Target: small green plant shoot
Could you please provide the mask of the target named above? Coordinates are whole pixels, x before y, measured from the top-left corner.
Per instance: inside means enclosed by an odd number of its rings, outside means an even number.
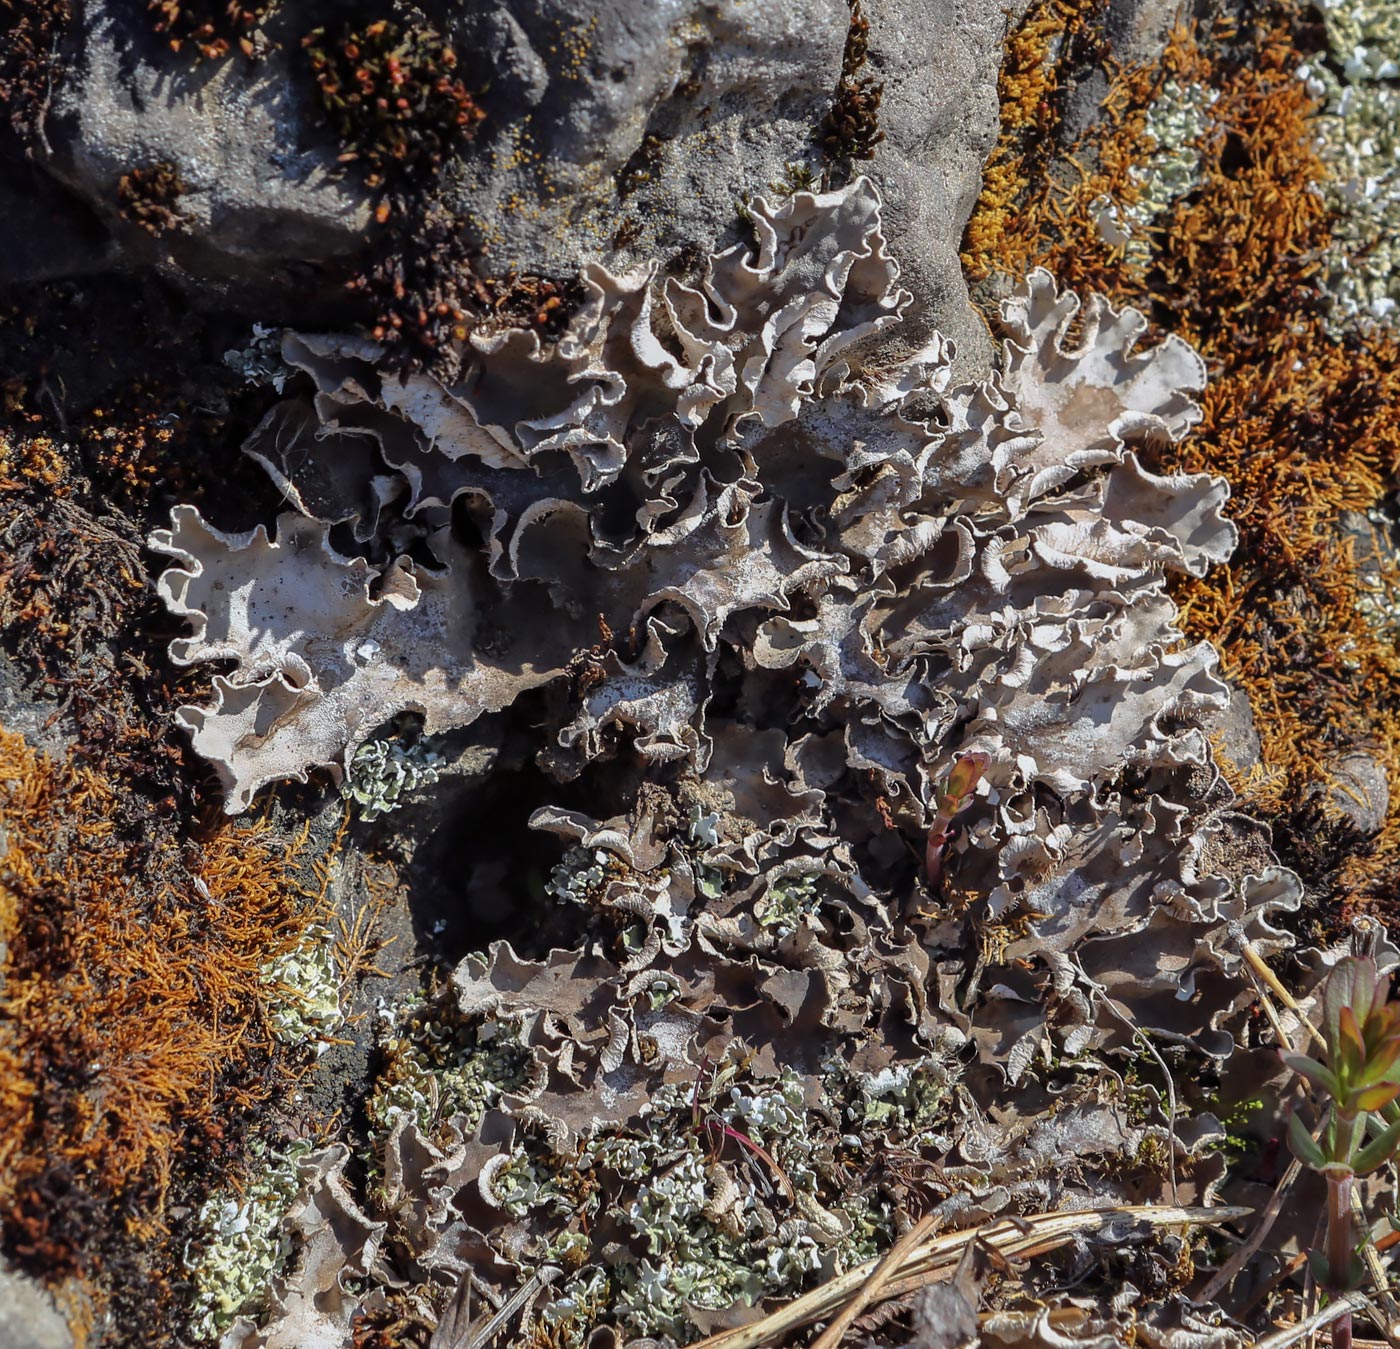
[[[1328,1114],[1316,1139],[1295,1113],[1289,1120],[1290,1143],[1300,1162],[1325,1176],[1328,1186],[1326,1250],[1314,1259],[1314,1272],[1321,1285],[1336,1294],[1356,1286],[1361,1272],[1352,1220],[1352,1189],[1355,1178],[1375,1170],[1391,1158],[1400,1144],[1400,1118],[1392,1105],[1400,1094],[1400,1002],[1389,1001],[1373,960],[1351,956],[1341,961],[1328,976],[1323,999],[1323,1038],[1327,1063],[1298,1054],[1284,1054],[1284,1062],[1327,1099]],[[1351,1319],[1349,1313],[1335,1324],[1332,1343],[1340,1349],[1351,1349]]]
[[[950,769],[944,782],[936,791],[934,805],[935,814],[927,838],[925,863],[927,882],[930,891],[935,893],[941,879],[944,850],[951,836],[954,819],[972,799],[977,784],[985,772],[990,756],[985,753],[975,752],[963,755]]]

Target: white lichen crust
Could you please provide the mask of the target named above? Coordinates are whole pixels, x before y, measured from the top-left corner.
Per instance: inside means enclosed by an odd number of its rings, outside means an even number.
[[[1320,151],[1332,173],[1324,187],[1335,216],[1324,284],[1334,298],[1337,317],[1394,323],[1400,315],[1400,7],[1391,0],[1321,0],[1328,49],[1298,71],[1321,106],[1317,119]]]
[[[1236,543],[1221,479],[1154,472],[1154,451],[1190,433],[1205,366],[1180,339],[1141,348],[1147,321],[1033,272],[1005,305],[1000,367],[981,382],[954,388],[949,344],[938,340],[889,369],[867,356],[909,300],[884,249],[875,189],[863,182],[751,209],[758,243],[711,258],[700,281],[588,269],[589,300],[554,347],[518,330],[473,335],[458,383],[387,371],[383,351],[363,339],[286,334],[281,352],[307,385],[273,410],[248,446],[296,507],[267,534],[226,535],[183,506],[153,545],[175,558],[160,590],[194,628],[173,658],[232,660],[211,706],[180,713],[241,811],[261,784],[345,763],[378,724],[406,709],[431,733],[528,700],[542,770],[593,787],[594,815],[546,804],[530,822],[558,846],[544,892],[588,935],[532,961],[501,942],[457,967],[452,985],[470,1049],[419,1068],[407,1053],[377,1139],[375,1209],[395,1256],[371,1271],[376,1287],[449,1287],[466,1272],[504,1295],[542,1264],[571,1270],[534,1308],[539,1342],[575,1343],[599,1316],[630,1334],[690,1336],[731,1305],[787,1295],[889,1240],[898,1202],[892,1167],[938,1165],[947,1221],[1122,1200],[1124,1155],[1168,1159],[1184,1193],[1209,1193],[1214,1120],[1168,1121],[1161,1093],[1138,1085],[1127,1113],[1121,1061],[1142,1051],[1124,1021],[1212,1062],[1228,1055],[1244,1004],[1240,938],[1268,957],[1292,941],[1273,921],[1300,901],[1296,879],[1235,838],[1203,724],[1229,701],[1210,645],[1184,641],[1166,581],[1222,562]],[[949,767],[969,753],[984,765],[929,890],[918,862]],[[246,1345],[288,1342],[306,1306],[283,1299]],[[477,1051],[504,1035],[523,1057],[506,1081]]]

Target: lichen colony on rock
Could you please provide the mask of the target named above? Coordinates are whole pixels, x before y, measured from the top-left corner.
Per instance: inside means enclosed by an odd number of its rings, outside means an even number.
[[[1124,1039],[1104,999],[1207,1057],[1229,1053],[1240,933],[1266,953],[1288,943],[1269,917],[1299,902],[1290,874],[1227,861],[1226,804],[1200,721],[1228,700],[1209,644],[1185,645],[1164,585],[1170,572],[1199,575],[1234,547],[1221,479],[1149,473],[1136,451],[1182,438],[1196,421],[1204,364],[1180,339],[1138,352],[1144,318],[1060,292],[1036,271],[1005,305],[1001,368],[979,383],[952,387],[950,344],[938,338],[896,369],[872,369],[865,356],[910,300],[883,245],[877,193],[864,179],[840,191],[752,205],[757,244],[713,257],[702,284],[589,268],[589,300],[554,347],[523,331],[471,334],[458,383],[391,374],[372,341],[287,333],[281,356],[302,373],[247,445],[293,504],[274,530],[228,535],[185,506],[152,543],[175,560],[160,582],[168,605],[194,625],[174,659],[233,661],[211,704],[180,714],[240,812],[264,783],[343,765],[386,718],[412,710],[430,735],[508,708],[529,691],[540,766],[558,782],[593,782],[597,819],[548,804],[531,821],[567,848],[548,893],[593,916],[586,949],[528,962],[502,943],[457,969],[459,1015],[506,1032],[530,1055],[530,1073],[480,1120],[427,1137],[405,1116],[384,1145],[380,1215],[361,1214],[352,1264],[373,1265],[363,1233],[390,1224],[374,1270],[384,1288],[475,1274],[498,1283],[578,1245],[585,1265],[538,1314],[563,1326],[572,1306],[667,1307],[664,1318],[618,1313],[629,1331],[676,1333],[696,1309],[761,1298],[856,1257],[893,1212],[884,1190],[859,1214],[834,1209],[845,1149],[917,1151],[932,1127],[962,1189],[949,1213],[1110,1200],[1123,1192],[1107,1159],[1149,1145],[1202,1187],[1209,1120],[1169,1133],[1153,1091],[1130,1126],[1111,1103],[1122,1079],[1092,1057]],[[938,786],[962,753],[986,754],[987,768],[930,895],[915,870]],[[725,1129],[769,1137],[739,1102],[773,1098],[794,1114],[774,1159],[793,1179],[778,1184]],[[680,1218],[617,1160],[626,1145],[692,1188]],[[1015,1088],[1068,1063],[1070,1080],[1053,1117],[1017,1104]],[[299,1301],[288,1293],[262,1330],[243,1322],[239,1344],[297,1343]],[[934,1116],[891,1107],[882,1076],[937,1085]],[[549,1203],[586,1148],[596,1189]],[[762,1272],[742,1286],[714,1284],[716,1255]],[[570,1225],[602,1193],[627,1220]],[[714,1129],[732,1144],[729,1166],[705,1165]],[[1000,1082],[996,1131],[979,1083]],[[719,1077],[734,1082],[725,1102],[704,1094]]]

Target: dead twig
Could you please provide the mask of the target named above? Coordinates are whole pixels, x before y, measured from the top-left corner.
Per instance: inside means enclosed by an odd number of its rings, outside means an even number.
[[[848,1330],[862,1313],[873,1303],[879,1300],[908,1255],[933,1229],[937,1222],[937,1214],[928,1214],[902,1236],[875,1268],[868,1279],[854,1294],[842,1310],[814,1342],[812,1349],[837,1349]]]
[[[1332,1300],[1324,1307],[1291,1326],[1283,1328],[1255,1342],[1254,1349],[1288,1349],[1348,1314],[1369,1311],[1372,1307],[1370,1297],[1362,1291],[1353,1291],[1339,1296]]]
[[[1127,1219],[1159,1227],[1215,1225],[1247,1215],[1252,1209],[1222,1206],[1213,1208],[1139,1205],[1038,1215],[1030,1219],[1006,1218],[978,1228],[925,1237],[909,1245],[896,1266],[892,1261],[877,1296],[896,1296],[922,1284],[951,1277],[969,1244],[979,1242],[1006,1260],[1024,1260],[1052,1251],[1072,1240],[1075,1235]],[[696,1342],[690,1349],[756,1349],[777,1342],[792,1331],[830,1315],[862,1288],[885,1262],[871,1260],[835,1278],[761,1320]]]

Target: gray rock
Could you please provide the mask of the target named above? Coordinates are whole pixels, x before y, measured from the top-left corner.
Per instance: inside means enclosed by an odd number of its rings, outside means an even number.
[[[318,132],[300,51],[299,25],[286,11],[272,21],[279,48],[256,65],[237,56],[199,66],[166,48],[152,32],[144,7],[106,0],[78,3],[70,40],[78,50],[64,65],[69,73],[52,98],[43,166],[107,225],[122,262],[154,266],[185,282],[205,300],[235,292],[274,304],[278,290],[301,289],[298,267],[351,253],[362,243],[371,208],[368,193],[335,165],[336,149]],[[117,183],[130,170],[167,162],[175,166],[188,189],[177,205],[185,226],[154,237],[118,213]]]
[[[482,271],[569,275],[588,257],[618,268],[674,258],[690,245],[706,251],[744,237],[743,199],[789,191],[795,168],[820,174],[832,167],[821,148],[821,127],[837,89],[851,13],[846,0],[797,0],[761,6],[739,0],[495,0],[455,11],[449,32],[487,115],[474,140],[444,167],[437,189],[483,254]],[[83,0],[46,128],[45,168],[110,230],[116,262],[158,267],[205,300],[234,296],[267,321],[311,265],[345,257],[362,245],[373,203],[336,161],[340,148],[318,121],[299,38],[332,8],[282,5],[266,23],[273,54],[257,65],[235,57],[196,66],[151,34],[143,7],[118,0]],[[957,340],[967,369],[986,364],[992,346],[968,302],[957,251],[997,129],[996,75],[1008,14],[995,0],[869,0],[869,75],[885,84],[880,124],[886,136],[871,161],[848,166],[871,175],[884,193],[889,244],[917,301],[895,340],[906,348],[937,328]],[[116,184],[131,168],[172,163],[189,188],[178,204],[184,227],[152,236],[117,212]],[[52,256],[27,264],[36,275],[55,274]],[[92,267],[92,245],[73,253],[73,267]]]
[[[33,1280],[7,1267],[0,1266],[0,1349],[73,1349],[74,1339],[64,1319],[55,1308],[52,1297]]]
[[[1388,778],[1384,766],[1368,753],[1357,752],[1346,755],[1330,768],[1331,782],[1326,789],[1328,806],[1350,821],[1363,835],[1372,836],[1379,832],[1387,815],[1389,800]]]
[[[1215,739],[1221,753],[1238,772],[1245,773],[1262,761],[1262,749],[1247,692],[1239,688],[1232,688],[1226,709],[1210,713],[1204,718],[1204,729]]]
[[[745,237],[740,204],[751,195],[781,196],[799,168],[820,174],[828,164],[819,147],[821,122],[834,101],[851,14],[845,0],[803,0],[765,6],[692,0],[642,7],[623,0],[572,0],[568,22],[531,0],[506,0],[494,13],[464,22],[463,48],[487,49],[508,88],[496,90],[476,150],[457,165],[446,193],[486,249],[486,269],[567,273],[591,255],[617,268],[669,257],[688,244],[709,250]],[[871,176],[884,193],[890,250],[899,260],[916,303],[896,339],[907,349],[938,329],[955,338],[969,367],[987,362],[991,348],[984,326],[969,307],[957,252],[999,124],[995,81],[1006,17],[998,4],[870,0],[868,74],[885,84],[879,123],[887,136],[871,160],[852,167]]]

